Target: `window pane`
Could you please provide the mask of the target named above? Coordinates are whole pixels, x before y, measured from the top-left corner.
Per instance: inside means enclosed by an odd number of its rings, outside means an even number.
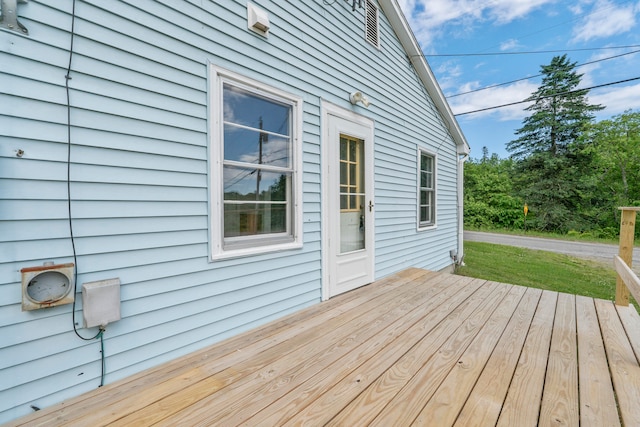
[[[364,205],[364,196],[350,196],[352,203],[351,210],[340,212],[340,253],[344,253],[359,250],[365,248],[365,232],[364,209],[359,207]]]
[[[340,160],[346,161],[347,159],[347,151],[348,143],[346,139],[347,138],[341,137],[340,140]]]
[[[356,142],[353,140],[351,140],[349,144],[349,161],[352,162],[356,162],[357,160],[356,151],[357,147],[356,146]]]
[[[364,155],[364,141],[341,135],[340,140],[340,174],[341,192],[356,193],[364,193],[364,167],[363,163]],[[343,205],[342,209],[358,209],[350,198],[346,208]]]
[[[340,184],[343,185],[348,185],[347,176],[348,163],[342,162],[340,162]]]
[[[434,156],[428,154],[420,151],[420,164],[419,179],[420,183],[419,196],[419,217],[420,225],[423,226],[433,225],[435,222],[435,169],[434,171],[435,160]]]
[[[238,204],[224,204],[224,237],[232,237],[245,236],[259,234],[282,233],[287,232],[287,208],[286,204],[271,204],[242,203]]]
[[[217,148],[222,157],[215,157],[216,164],[221,164],[222,184],[216,179],[214,185],[222,187],[222,196],[216,201],[216,206],[222,206],[221,212],[211,214],[221,219],[223,242],[222,251],[255,246],[268,246],[289,240],[282,237],[293,238],[293,225],[299,223],[299,218],[295,218],[294,182],[295,170],[294,160],[295,155],[294,124],[297,100],[284,95],[271,95],[269,88],[259,89],[262,85],[241,88],[242,82],[237,84],[223,77],[222,94],[221,130],[223,139]],[[240,237],[279,234],[258,239],[244,239]]]
[[[432,171],[432,157],[428,155],[424,154],[421,154],[421,170],[424,171]]]
[[[350,185],[355,187],[357,183],[356,177],[357,171],[357,164],[352,163],[350,164],[349,165],[349,183]]]
[[[226,84],[225,83],[223,92],[224,108],[224,121],[242,125],[257,129],[262,129],[267,131],[285,135],[290,135],[290,114],[291,106],[258,96],[236,87]]]
[[[281,201],[286,201],[288,197],[287,184],[291,177],[291,173],[279,173],[269,172],[253,168],[243,168],[224,166],[224,200]]]
[[[364,141],[360,140],[358,143],[358,150],[359,154],[358,161],[358,179],[357,183],[358,187],[358,192],[365,192],[365,184],[364,173],[365,167],[364,160],[365,162],[364,151]]]
[[[281,167],[289,167],[290,159],[290,148],[291,142],[290,138],[282,137],[255,130],[246,129],[228,124],[224,125],[224,159],[255,164],[262,164]]]
[[[425,182],[424,187],[427,188],[432,188],[432,173],[430,173],[426,172],[425,174],[424,172],[424,180]]]

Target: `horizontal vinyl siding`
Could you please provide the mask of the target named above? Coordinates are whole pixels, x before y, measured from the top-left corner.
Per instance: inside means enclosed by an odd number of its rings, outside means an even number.
[[[246,1],[219,2],[134,0],[113,2],[86,0],[76,4],[75,38],[70,85],[71,113],[71,204],[80,284],[119,276],[121,282],[122,320],[109,325],[105,334],[106,382],[122,378],[320,301],[321,293],[321,99],[370,117],[375,124],[376,278],[410,266],[439,269],[449,264],[448,251],[456,245],[456,148],[382,12],[380,16],[381,51],[364,41],[362,9],[352,12],[348,3],[262,1],[259,6],[268,11],[272,27],[266,39],[246,29]],[[20,269],[48,262],[73,262],[67,215],[67,115],[65,82],[71,22],[70,1],[32,1],[19,7],[20,20],[31,32],[28,37],[0,30],[0,70],[4,83],[0,91],[0,423],[30,412],[29,404],[43,407],[97,387],[100,373],[99,342],[78,340],[71,328],[71,305],[21,313]],[[208,260],[208,62],[303,98],[303,249],[214,262]],[[416,232],[416,156],[418,146],[438,154],[438,228]],[[349,105],[348,93],[361,89],[373,102],[368,109]],[[76,321],[82,322],[82,304],[78,293]],[[22,159],[15,156],[18,149],[25,150]],[[86,337],[94,331],[79,330]]]

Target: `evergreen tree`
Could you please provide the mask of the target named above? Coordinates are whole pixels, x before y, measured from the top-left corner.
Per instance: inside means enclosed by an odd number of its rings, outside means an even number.
[[[593,121],[595,112],[604,108],[602,106],[589,104],[587,99],[588,89],[577,89],[583,76],[575,71],[576,63],[568,60],[566,55],[554,57],[550,64],[540,67],[543,77],[541,85],[528,99],[534,103],[525,109],[533,113],[523,121],[523,127],[516,131],[517,139],[508,143],[506,148],[511,153],[511,157],[516,160],[514,183],[519,194],[536,214],[537,227],[544,230],[565,232],[571,229],[581,229],[588,226],[579,213],[591,210],[591,198],[594,182],[590,168],[591,157],[588,152],[582,149],[580,137],[586,126]]]
[[[516,131],[519,138],[507,144],[507,149],[513,158],[524,158],[532,154],[540,152],[548,152],[554,155],[564,154],[570,144],[578,138],[584,126],[594,119],[593,113],[605,108],[599,105],[590,105],[587,100],[588,89],[577,89],[583,75],[575,71],[576,62],[570,62],[566,54],[552,58],[551,64],[541,66],[542,81],[540,87],[526,100],[534,102],[524,110],[532,112],[532,115],[524,119],[522,128]]]

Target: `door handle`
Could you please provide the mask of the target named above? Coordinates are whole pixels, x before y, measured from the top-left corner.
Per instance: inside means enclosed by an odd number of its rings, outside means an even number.
[[[370,199],[369,204],[369,210],[371,213],[374,206],[373,202]]]

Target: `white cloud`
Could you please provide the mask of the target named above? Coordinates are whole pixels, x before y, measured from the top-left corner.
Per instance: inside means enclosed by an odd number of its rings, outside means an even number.
[[[511,50],[515,48],[520,46],[518,40],[516,39],[510,39],[505,41],[500,44],[500,50],[503,51]]]
[[[624,86],[618,86],[602,89],[597,89],[590,92],[589,98],[589,102],[595,104],[600,104],[607,107],[598,114],[599,117],[610,116],[621,113],[629,109],[636,110],[640,110],[640,83]]]
[[[601,50],[592,55],[586,62],[595,62],[595,63],[577,67],[577,72],[583,74],[580,87],[590,87],[601,83],[622,80],[638,75],[633,73],[640,65],[640,53],[629,51],[625,52],[606,50]]]
[[[480,91],[454,97],[448,99],[450,105],[455,115],[458,114],[522,101],[527,98],[538,88],[537,84],[526,81],[521,81],[513,84],[491,88]],[[464,116],[470,118],[485,118],[489,116],[501,121],[512,120],[521,120],[530,113],[523,110],[528,104],[522,103],[517,104],[476,113],[472,115]],[[477,82],[472,82],[462,86],[460,92],[467,90],[471,90],[478,86]]]
[[[435,70],[434,70],[438,76],[438,83],[443,91],[453,90],[458,91],[458,87],[457,78],[463,74],[461,66],[454,61],[447,61],[439,65]]]
[[[428,49],[433,39],[443,33],[445,24],[457,26],[457,32],[473,31],[475,25],[479,23],[492,22],[498,25],[506,24],[520,18],[524,17],[533,11],[545,5],[554,3],[558,0],[399,0],[400,5],[406,16],[418,40],[424,48]],[[450,34],[455,31],[448,28],[446,33]]]
[[[587,41],[600,38],[604,38],[624,33],[630,31],[636,24],[636,16],[640,11],[640,4],[633,4],[619,5],[607,0],[598,0],[594,3],[592,11],[573,28],[573,42]]]
[[[409,17],[413,11],[414,10],[416,1],[414,0],[398,0],[398,3],[402,11],[404,12],[405,16]]]
[[[495,18],[498,23],[507,23],[527,15],[534,10],[539,8],[547,4],[556,2],[553,0],[502,0],[495,2],[491,2],[490,13]]]

